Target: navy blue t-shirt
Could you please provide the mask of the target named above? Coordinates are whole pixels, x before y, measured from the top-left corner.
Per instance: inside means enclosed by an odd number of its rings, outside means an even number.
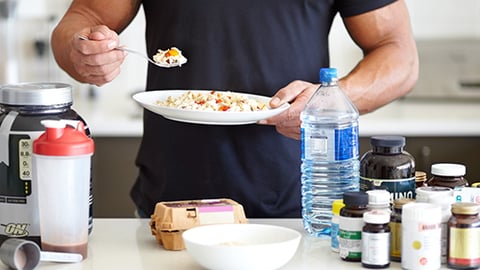
[[[333,19],[338,12],[346,18],[390,4],[393,0],[248,0],[237,1],[215,0],[177,0],[173,1],[143,0],[145,10],[147,50],[149,55],[155,54],[158,49],[165,49],[174,46],[180,48],[188,59],[188,63],[180,68],[163,69],[149,65],[146,90],[185,89],[226,90],[253,93],[271,97],[282,87],[294,80],[318,82],[318,69],[329,66],[328,36]],[[139,208],[147,214],[153,213],[155,204],[161,201],[218,198],[230,198],[242,204],[248,218],[267,217],[301,217],[300,142],[279,134],[274,127],[253,124],[234,126],[204,125],[175,122],[145,110],[144,115],[144,135],[136,162],[139,168],[139,175],[130,195]]]

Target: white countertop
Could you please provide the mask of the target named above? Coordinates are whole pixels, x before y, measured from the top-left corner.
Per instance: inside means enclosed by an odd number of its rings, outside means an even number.
[[[480,136],[480,102],[424,102],[409,100],[398,100],[375,111],[361,116],[359,121],[360,131],[360,136],[367,137],[374,135],[430,136]],[[94,136],[106,136],[139,137],[143,134],[142,118],[142,109],[129,95],[104,95],[94,100],[89,100],[81,98],[75,100],[73,107],[87,122]]]
[[[158,244],[150,232],[149,219],[95,219],[93,231],[90,237],[88,247],[88,258],[81,263],[73,264],[40,263],[39,269],[51,269],[74,270],[85,269],[91,270],[100,269],[127,269],[144,270],[153,269],[198,270],[202,269],[190,256],[186,251],[168,251]],[[330,244],[329,240],[318,239],[310,236],[304,231],[301,219],[250,219],[249,223],[270,224],[288,227],[301,232],[303,236],[295,256],[282,269],[300,270],[321,269],[333,269],[337,270],[356,269],[363,269],[360,263],[342,261],[337,254],[330,250]],[[392,262],[389,269],[401,269],[400,263]],[[0,270],[8,269],[5,265],[0,262]]]

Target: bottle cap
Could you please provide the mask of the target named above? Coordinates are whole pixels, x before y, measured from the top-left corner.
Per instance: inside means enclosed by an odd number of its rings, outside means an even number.
[[[363,214],[363,220],[365,223],[378,224],[386,224],[390,222],[390,214],[388,211],[382,210],[370,210],[372,211],[368,211]]]
[[[454,214],[475,215],[477,215],[479,212],[480,205],[475,203],[467,202],[456,202],[458,203],[453,203],[451,207],[451,212]]]
[[[425,222],[431,224],[436,223],[440,225],[442,218],[441,206],[430,203],[415,202],[406,204],[402,207],[402,224],[410,224],[420,222]]]
[[[322,68],[321,67],[319,76],[320,78],[320,82],[324,82],[328,83],[332,81],[337,79],[337,69],[335,68]]]
[[[362,205],[366,206],[368,203],[368,195],[366,192],[362,191],[348,191],[350,192],[345,192],[343,195],[343,201],[345,205]]]
[[[375,190],[371,190],[367,191],[368,197],[368,205],[371,206],[389,205],[390,203],[390,192],[386,190],[381,189],[377,189]]]
[[[40,122],[46,127],[46,131],[35,140],[33,144],[33,153],[41,155],[54,156],[69,156],[93,154],[94,150],[94,145],[93,140],[86,135],[84,126],[81,121],[77,121],[77,124],[76,128],[66,124],[68,121],[58,120],[44,120]]]
[[[346,205],[344,204],[342,199],[338,200],[334,200],[332,204],[332,213],[335,215],[339,215],[341,208],[342,208]]]
[[[447,187],[437,186],[423,186],[425,187],[420,187],[416,189],[416,201],[421,202],[431,202],[432,198],[435,197],[441,197],[446,199],[451,198],[453,198],[454,194],[453,189]]]
[[[401,136],[373,136],[370,138],[370,142],[372,146],[385,147],[401,147],[405,146],[406,142],[406,141],[405,137]]]
[[[443,163],[439,163],[437,164],[432,164],[431,168],[431,172],[433,175],[442,176],[464,176],[466,173],[466,168],[463,164]]]

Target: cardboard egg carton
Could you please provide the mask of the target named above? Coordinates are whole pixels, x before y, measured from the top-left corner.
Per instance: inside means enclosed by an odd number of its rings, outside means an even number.
[[[182,233],[186,230],[200,225],[217,224],[248,223],[242,205],[230,199],[209,199],[207,200],[193,200],[160,202],[156,204],[154,214],[151,215],[150,226],[152,234],[163,247],[168,250],[183,250],[185,247],[182,237]]]

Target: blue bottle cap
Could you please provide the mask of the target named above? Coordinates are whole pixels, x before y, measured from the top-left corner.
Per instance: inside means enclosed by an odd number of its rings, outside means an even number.
[[[332,81],[332,79],[336,79],[337,77],[337,69],[335,68],[321,68],[319,73],[320,81],[321,82],[326,82],[328,83]]]

